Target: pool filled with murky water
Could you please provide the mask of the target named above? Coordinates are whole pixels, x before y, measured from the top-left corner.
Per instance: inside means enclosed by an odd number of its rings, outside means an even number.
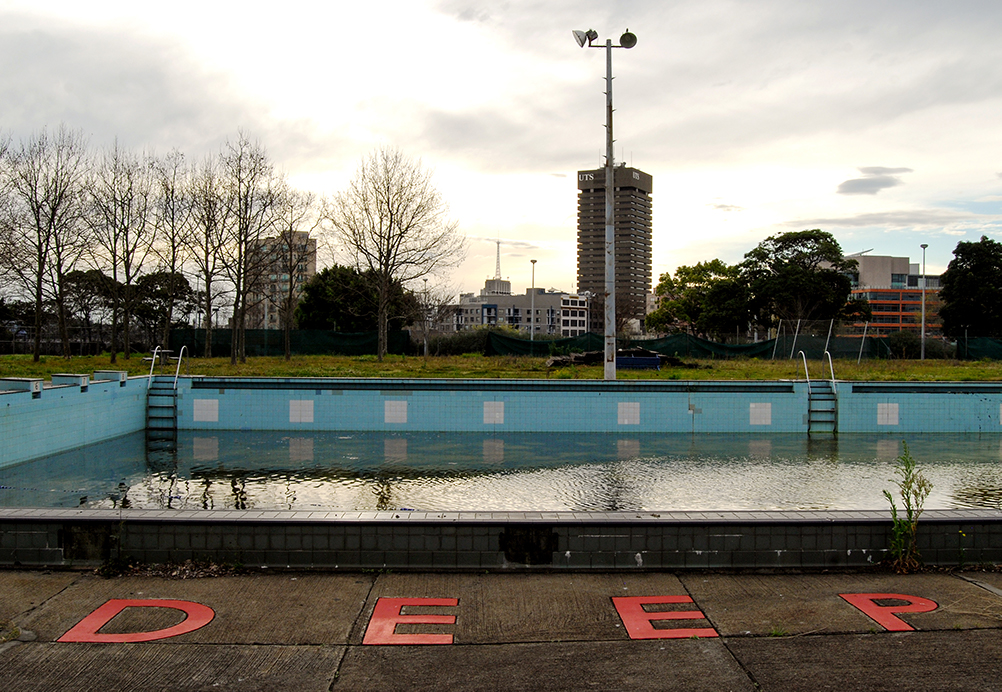
[[[886,509],[882,489],[894,490],[894,463],[903,446],[900,437],[861,434],[809,439],[801,435],[721,434],[579,434],[383,433],[179,432],[176,452],[147,451],[144,432],[0,469],[0,507],[129,507],[151,509],[420,510],[435,511],[624,511]],[[1002,500],[1002,438],[997,436],[927,434],[909,436],[908,447],[934,488],[925,508],[1000,507]]]

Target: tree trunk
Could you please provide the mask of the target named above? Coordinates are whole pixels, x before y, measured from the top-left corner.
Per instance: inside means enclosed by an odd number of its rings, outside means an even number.
[[[211,285],[208,279],[206,281],[205,308],[205,320],[204,324],[205,332],[205,338],[204,357],[211,358],[212,334],[212,314]]]

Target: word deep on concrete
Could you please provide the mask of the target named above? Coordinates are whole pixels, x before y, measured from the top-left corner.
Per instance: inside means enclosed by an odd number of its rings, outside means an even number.
[[[88,615],[56,641],[61,642],[88,643],[128,643],[156,641],[192,632],[206,626],[213,620],[215,613],[211,607],[194,601],[162,599],[111,599]],[[377,600],[363,638],[363,645],[440,645],[453,643],[453,634],[397,632],[397,625],[455,625],[461,613],[454,615],[402,613],[405,607],[442,607],[459,608],[459,598],[382,598]],[[630,638],[634,640],[704,638],[720,636],[714,627],[680,627],[656,628],[654,622],[706,620],[702,610],[647,610],[648,606],[695,603],[688,595],[661,595],[663,596],[612,597],[611,601]],[[930,599],[913,595],[882,593],[848,593],[839,595],[848,604],[862,612],[887,631],[913,631],[913,627],[895,615],[899,613],[919,613],[934,611],[939,605]],[[183,612],[186,618],[176,625],[158,630],[124,633],[100,633],[102,629],[127,608],[168,608]]]

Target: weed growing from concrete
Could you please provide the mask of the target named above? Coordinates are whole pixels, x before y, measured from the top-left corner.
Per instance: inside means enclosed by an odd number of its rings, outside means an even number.
[[[890,504],[892,523],[892,532],[890,550],[892,556],[891,565],[898,573],[907,573],[918,569],[921,564],[921,558],[917,546],[917,531],[919,518],[922,513],[924,502],[931,491],[933,485],[917,468],[916,462],[909,452],[907,444],[903,442],[903,453],[896,459],[895,472],[900,478],[892,481],[898,486],[898,492],[903,504],[904,516],[899,515],[894,496],[890,491],[884,489],[883,494]]]

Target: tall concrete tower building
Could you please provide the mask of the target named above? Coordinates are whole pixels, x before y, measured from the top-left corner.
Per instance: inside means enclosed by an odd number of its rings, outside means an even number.
[[[614,169],[616,301],[617,328],[633,318],[643,322],[646,310],[646,295],[651,292],[652,272],[652,176],[637,169],[620,166]],[[588,290],[593,296],[589,320],[589,330],[598,333],[604,332],[605,252],[605,168],[578,172],[577,290],[580,294]]]

